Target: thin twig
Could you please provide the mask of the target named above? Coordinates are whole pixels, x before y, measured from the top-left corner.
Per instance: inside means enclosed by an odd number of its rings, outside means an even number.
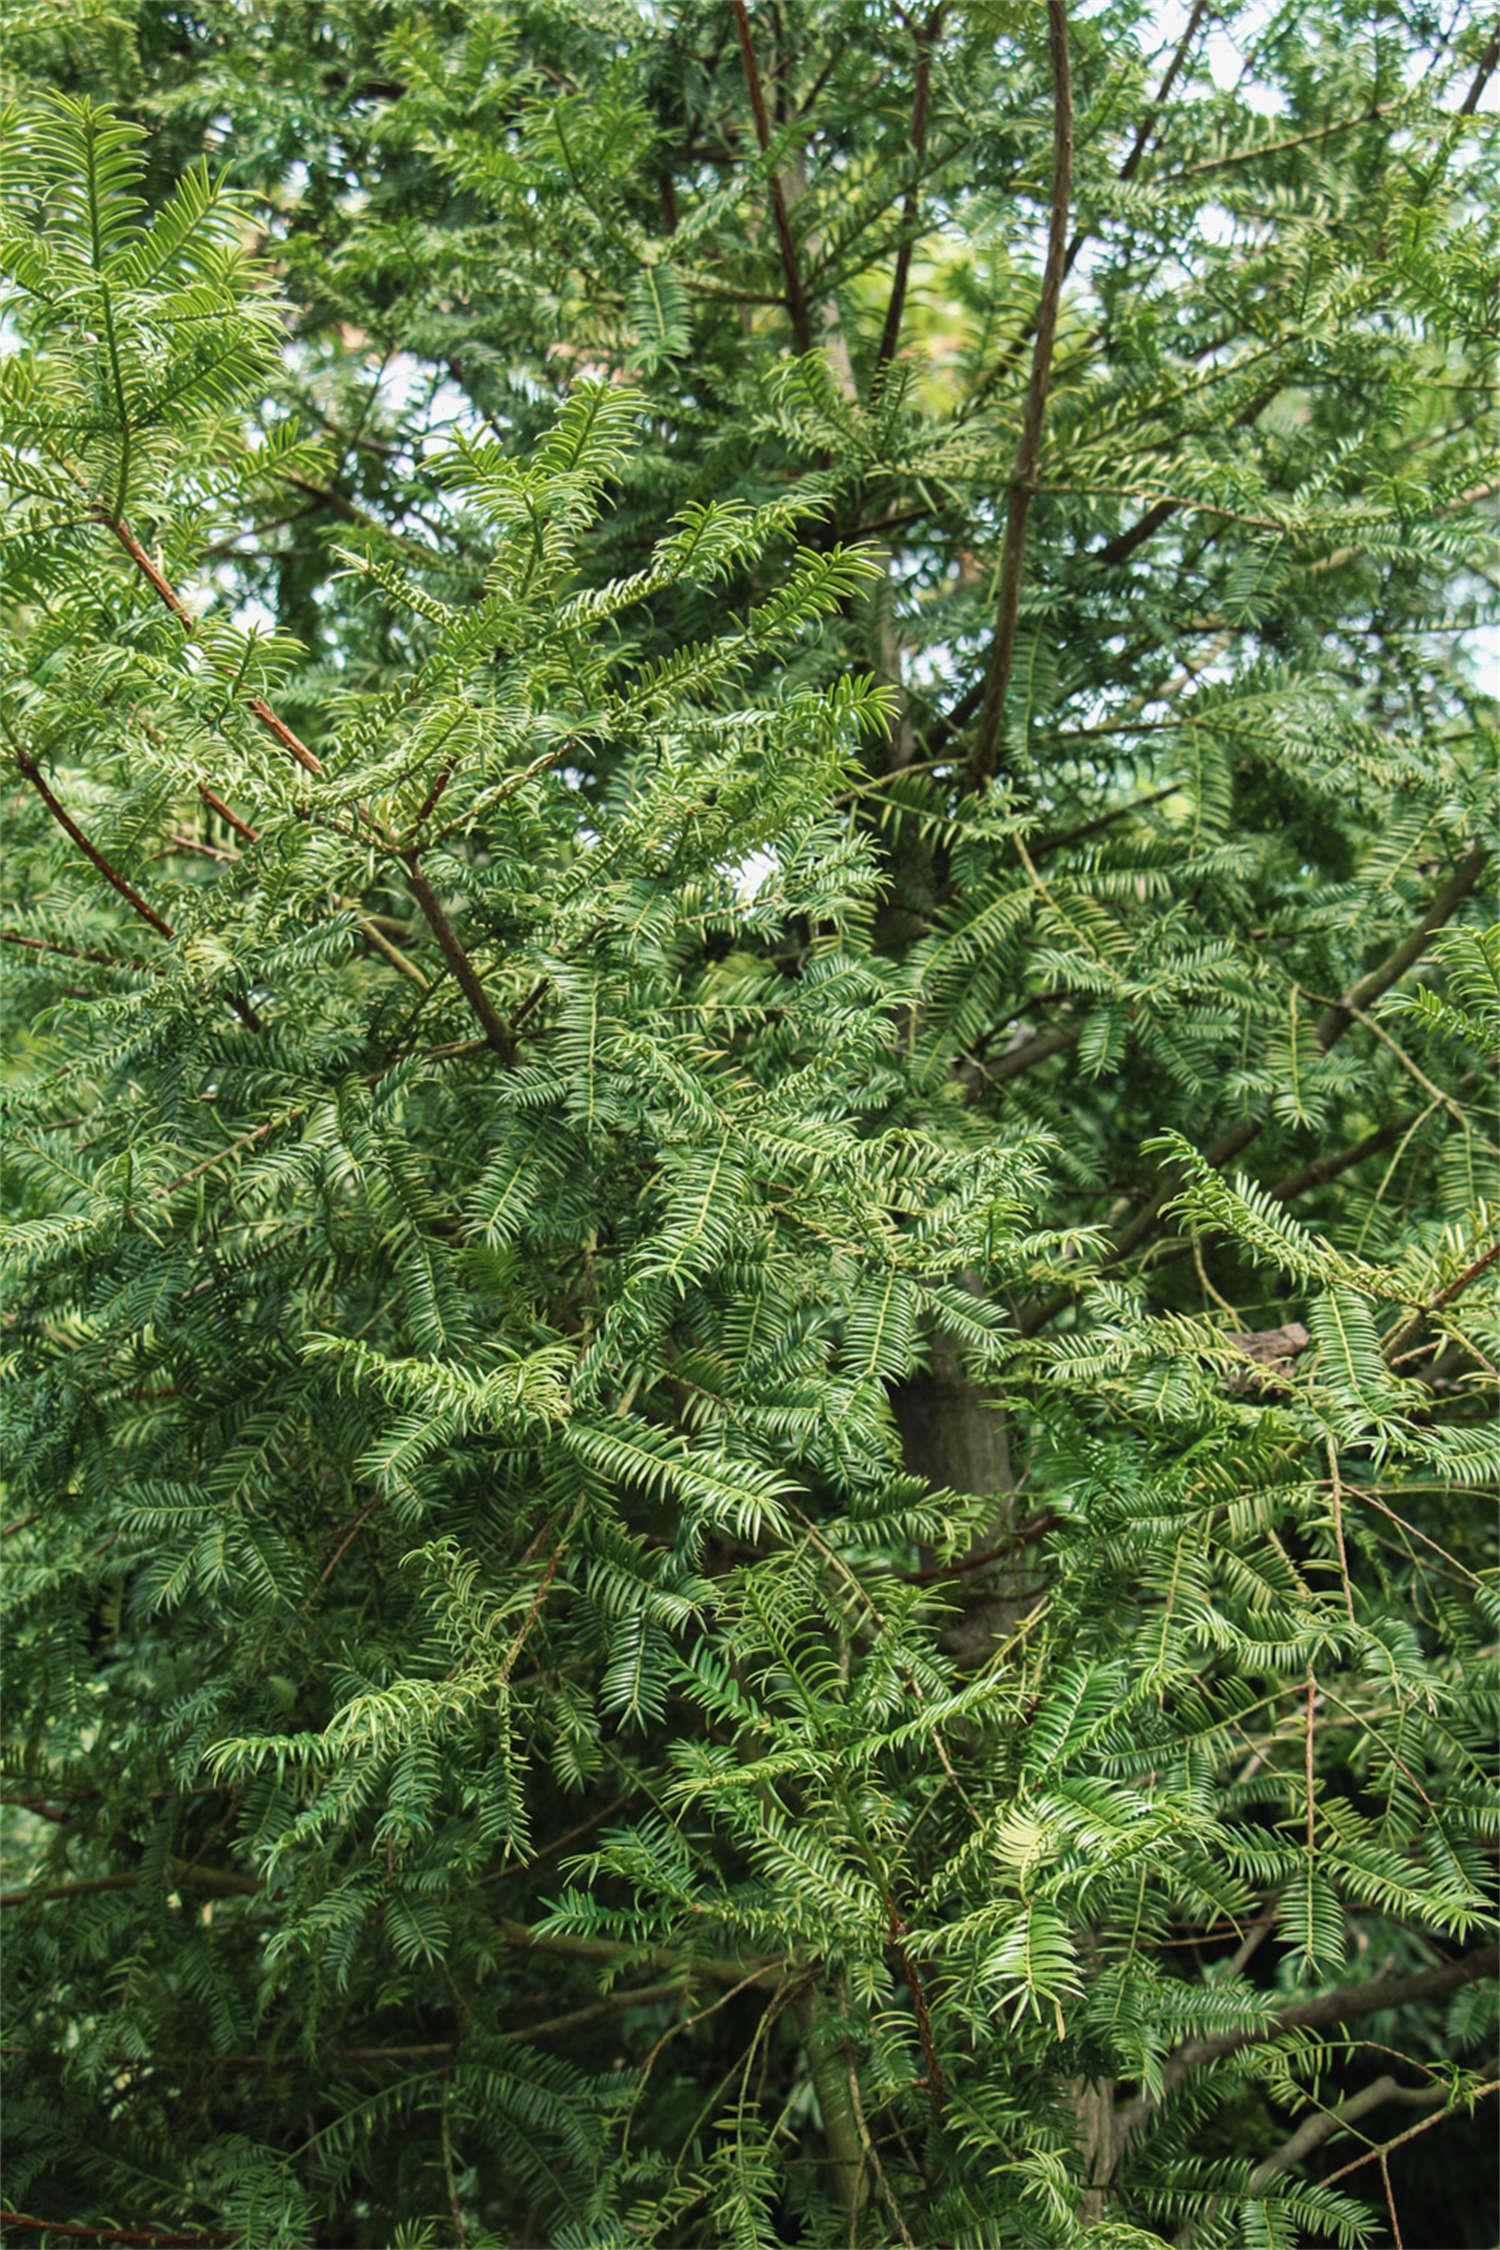
[[[1021,433],[1009,488],[994,641],[970,764],[971,787],[983,787],[994,775],[1007,690],[1015,649],[1027,525],[1040,446],[1066,260],[1072,177],[1072,100],[1066,0],[1047,0],[1049,54],[1053,103],[1053,161],[1047,249]]]
[[[785,284],[785,302],[798,352],[806,355],[814,346],[808,307],[784,186],[778,172],[773,167],[768,174],[768,191]],[[757,140],[763,155],[768,151],[772,137],[764,90],[744,0],[730,0],[749,95]]]
[[[1402,1347],[1427,1319],[1450,1303],[1466,1290],[1500,1259],[1500,1241],[1497,1241],[1427,1302],[1412,1312],[1387,1340],[1384,1351],[1387,1360],[1394,1358]]]
[[[1143,118],[1132,146],[1117,175],[1120,181],[1128,182],[1132,179],[1150,144],[1161,109],[1169,97],[1196,36],[1207,6],[1207,0],[1195,0],[1195,4],[1165,73]]]
[[[111,515],[108,510],[100,509],[97,517],[112,533],[166,608],[171,612],[189,635],[196,629],[192,614],[122,518]],[[322,762],[260,696],[246,697],[246,706],[280,745],[308,772],[317,775],[323,772]]]
[[[177,935],[173,925],[157,912],[91,841],[58,800],[29,754],[16,745],[15,752],[18,768],[36,792],[55,821],[135,913],[162,937],[170,942]],[[247,1001],[231,996],[230,1004],[248,1029],[258,1033],[264,1028],[261,1019]]]
[[[1326,1442],[1335,1540],[1347,1613],[1350,1624],[1355,1625],[1356,1619],[1345,1542],[1342,1505],[1343,1487],[1338,1464],[1336,1443],[1330,1436]]]
[[[432,931],[443,957],[481,1026],[486,1041],[508,1067],[513,1067],[518,1058],[514,1035],[486,993],[473,964],[459,940],[434,890],[421,870],[416,852],[404,855],[408,884],[413,898]]]
[[[523,1647],[540,1613],[549,1588],[558,1569],[572,1532],[584,1508],[586,1496],[581,1494],[559,1536],[538,1585],[528,1613],[513,1639],[502,1663],[498,1678],[502,1685],[508,1681]]]
[[[1377,2148],[1369,2150],[1340,2169],[1326,2176],[1322,2184],[1328,2187],[1372,2161],[1382,2160],[1393,2150],[1443,2122],[1462,2105],[1455,2103],[1447,2106],[1436,2115],[1422,2120]],[[1493,2080],[1476,2089],[1475,2100],[1500,2090],[1500,2080]]]
[[[922,163],[925,153],[933,51],[941,32],[944,9],[943,0],[939,1],[923,25],[910,27],[916,54],[910,134],[913,168],[903,201],[900,238],[887,307],[877,351],[871,389],[873,395],[898,347],[916,239]]]

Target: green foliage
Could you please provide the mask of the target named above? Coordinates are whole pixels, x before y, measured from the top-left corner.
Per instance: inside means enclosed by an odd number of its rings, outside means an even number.
[[[5,0],[0,473],[6,496],[0,743],[6,786],[5,1710],[7,2241],[728,2247],[1221,2248],[1491,2237],[1478,2101],[1493,2085],[1495,1497],[1497,944],[1485,896],[1494,815],[1495,145],[1479,114],[1496,58],[1482,26],[1329,1],[1154,20],[1122,0],[1067,21],[1068,97],[1040,8],[641,10],[612,1],[174,9]],[[1066,266],[1050,353],[1040,297],[1047,230]],[[1058,106],[1072,108],[1072,187],[1053,205]]]

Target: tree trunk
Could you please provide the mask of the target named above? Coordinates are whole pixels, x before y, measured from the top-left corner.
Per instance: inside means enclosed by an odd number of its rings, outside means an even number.
[[[966,1371],[957,1350],[946,1337],[934,1334],[929,1341],[929,1371],[898,1387],[893,1399],[907,1466],[936,1486],[992,1498],[994,1503],[969,1550],[972,1556],[1001,1543],[1014,1525],[1014,1484],[1005,1416]],[[1016,1625],[1036,1593],[1036,1562],[1022,1549],[958,1580],[964,1592],[964,1613],[946,1635],[949,1647],[965,1659],[982,1658]]]
[[[852,2238],[869,2193],[869,2180],[862,2137],[851,2091],[851,2064],[837,2012],[837,1995],[817,1984],[807,1986],[794,2002],[794,2012],[817,2098],[834,2194],[849,2218]]]

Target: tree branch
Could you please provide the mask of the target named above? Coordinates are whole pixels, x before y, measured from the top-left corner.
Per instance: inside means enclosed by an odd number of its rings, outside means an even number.
[[[1142,2096],[1119,2113],[1122,2136],[1137,2130],[1194,2069],[1238,2053],[1248,2046],[1264,2044],[1292,2030],[1328,2030],[1365,2015],[1416,2005],[1443,1997],[1464,1986],[1494,1976],[1500,1968],[1500,1944],[1489,1944],[1457,1959],[1404,1977],[1341,1987],[1286,2004],[1265,2022],[1183,2045],[1168,2060],[1163,2071],[1161,2096]]]
[[[471,960],[459,940],[430,883],[421,872],[417,854],[411,853],[404,858],[411,894],[430,927],[447,964],[481,1026],[487,1043],[509,1068],[514,1066],[519,1056],[514,1035],[486,993]]]
[[[1426,912],[1406,938],[1373,969],[1353,985],[1344,997],[1326,1010],[1317,1027],[1316,1040],[1325,1053],[1349,1027],[1357,1010],[1366,1009],[1399,979],[1420,956],[1429,937],[1446,924],[1458,904],[1472,891],[1489,862],[1489,851],[1477,842],[1466,854],[1447,884],[1435,895]]]
[[[1497,29],[1481,55],[1475,74],[1460,106],[1458,115],[1467,117],[1475,114],[1489,80],[1500,60],[1500,28]]]
[[[1500,1260],[1500,1241],[1497,1241],[1423,1305],[1414,1309],[1386,1340],[1382,1356],[1391,1361],[1428,1318],[1454,1300]]]
[[[785,284],[785,301],[798,353],[807,354],[814,346],[806,292],[801,274],[784,186],[777,170],[768,171],[768,189]],[[769,150],[771,134],[765,95],[744,0],[730,0],[752,110],[757,141],[763,155]]]
[[[41,799],[53,818],[90,862],[141,919],[167,941],[175,939],[175,928],[153,908],[90,840],[61,804],[28,754],[16,744],[15,754],[19,769]],[[256,1033],[263,1031],[263,1022],[248,1002],[232,996],[229,1003],[249,1030]]]
[[[1168,98],[1194,41],[1207,7],[1208,0],[1196,0],[1192,12],[1159,86],[1142,120],[1133,144],[1117,176],[1123,183],[1131,180],[1148,148],[1161,110]],[[1077,244],[1069,256],[1076,254]]]
[[[1369,2149],[1327,2177],[1323,2184],[1328,2185],[1347,2176],[1369,2162],[1379,2160],[1384,2168],[1385,2159],[1391,2149],[1404,2144],[1441,2123],[1459,2106],[1455,2103],[1447,2106],[1436,2115],[1421,2121],[1378,2147]],[[1473,2098],[1477,2099],[1500,2090],[1500,2080],[1492,2079],[1477,2090]]]
[[[198,2231],[187,2234],[172,2234],[146,2230],[125,2230],[90,2226],[32,2216],[0,2207],[0,2226],[22,2228],[90,2242],[137,2246],[142,2250],[199,2250],[199,2246],[225,2245],[230,2238],[222,2233]]]
[[[89,861],[138,916],[160,936],[170,941],[176,936],[175,928],[153,908],[90,840],[57,799],[34,762],[24,750],[16,748],[17,766],[40,798],[52,817]]]
[[[921,1585],[942,1582],[987,1566],[1045,1535],[1058,1521],[1055,1511],[1047,1508],[1018,1526],[996,1545],[945,1564],[932,1566],[913,1572],[903,1572],[898,1574],[911,1583]]]
[[[1407,2087],[1391,2075],[1384,2075],[1359,2092],[1331,2109],[1314,2111],[1285,2142],[1259,2165],[1248,2183],[1253,2193],[1266,2185],[1273,2178],[1292,2169],[1335,2132],[1344,2129],[1375,2108],[1389,2102],[1415,2106],[1438,2105],[1447,2097],[1447,2086]]]
[[[925,156],[933,49],[941,32],[944,2],[939,0],[924,24],[910,31],[917,50],[910,135],[914,169],[902,203],[901,237],[893,273],[891,289],[877,352],[871,387],[872,395],[879,386],[885,367],[894,356],[898,346],[915,244],[922,161]]]
[[[1172,497],[1157,502],[1140,518],[1094,552],[1089,559],[1107,565],[1115,565],[1125,560],[1186,504]],[[1230,421],[1230,429],[1240,429],[1252,424],[1277,395],[1282,386],[1279,381],[1258,392]]]
[[[1317,1186],[1324,1185],[1378,1153],[1398,1142],[1437,1106],[1430,1103],[1425,1109],[1414,1109],[1404,1112],[1384,1126],[1377,1128],[1349,1147],[1312,1159],[1268,1186],[1265,1191],[1272,1199],[1289,1201]],[[1476,1083],[1479,1073],[1471,1070],[1455,1085],[1455,1097]]]
[[[112,533],[161,601],[190,636],[196,625],[191,613],[124,521],[100,508],[98,518]],[[261,697],[246,698],[247,707],[281,746],[307,771],[315,775],[323,773],[322,763]],[[224,809],[215,800],[215,809]]]
[[[1027,525],[1040,446],[1066,260],[1071,196],[1073,117],[1066,0],[1047,0],[1049,47],[1053,103],[1053,161],[1047,249],[1021,433],[1009,489],[994,642],[970,764],[971,787],[981,788],[993,777],[1016,638]]]
[[[1418,959],[1428,939],[1446,923],[1479,880],[1490,858],[1487,849],[1477,845],[1470,849],[1447,884],[1438,892],[1413,930],[1373,969],[1348,989],[1343,999],[1326,1010],[1315,1033],[1316,1044],[1326,1053],[1357,1020],[1353,1011],[1381,995]],[[1127,1257],[1160,1228],[1163,1212],[1178,1191],[1179,1177],[1169,1169],[1139,1211],[1115,1233],[1105,1263],[1114,1265]],[[1204,1160],[1213,1170],[1222,1170],[1256,1138],[1264,1127],[1264,1118],[1248,1118],[1227,1129],[1204,1153]],[[1020,1334],[1030,1336],[1071,1303],[1083,1281],[1078,1284],[1067,1286],[1023,1308],[1016,1318]]]
[[[22,1907],[34,1903],[54,1902],[136,1888],[143,1878],[140,1869],[106,1876],[42,1885],[32,1885],[0,1892],[0,1908]],[[264,1888],[259,1879],[228,1870],[197,1867],[187,1862],[172,1862],[168,1877],[172,1884],[186,1884],[228,1895],[255,1895]]]
[[[714,1956],[694,1956],[668,1948],[632,1945],[623,1941],[591,1938],[564,1932],[543,1932],[508,1918],[499,1918],[493,1927],[507,1945],[582,1961],[608,1964],[627,1957],[664,1972],[685,1973],[711,1982],[735,1985],[746,1983],[777,1989],[785,1980],[785,1965],[768,1960],[759,1963]]]

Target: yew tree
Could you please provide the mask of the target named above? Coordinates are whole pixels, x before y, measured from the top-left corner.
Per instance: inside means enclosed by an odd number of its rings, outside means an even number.
[[[1428,0],[685,0],[3,0],[0,375],[5,1026],[4,2243],[725,2250],[1237,2250],[1493,2242],[1495,1495],[1500,944],[1486,901],[1499,743],[1496,23]]]

